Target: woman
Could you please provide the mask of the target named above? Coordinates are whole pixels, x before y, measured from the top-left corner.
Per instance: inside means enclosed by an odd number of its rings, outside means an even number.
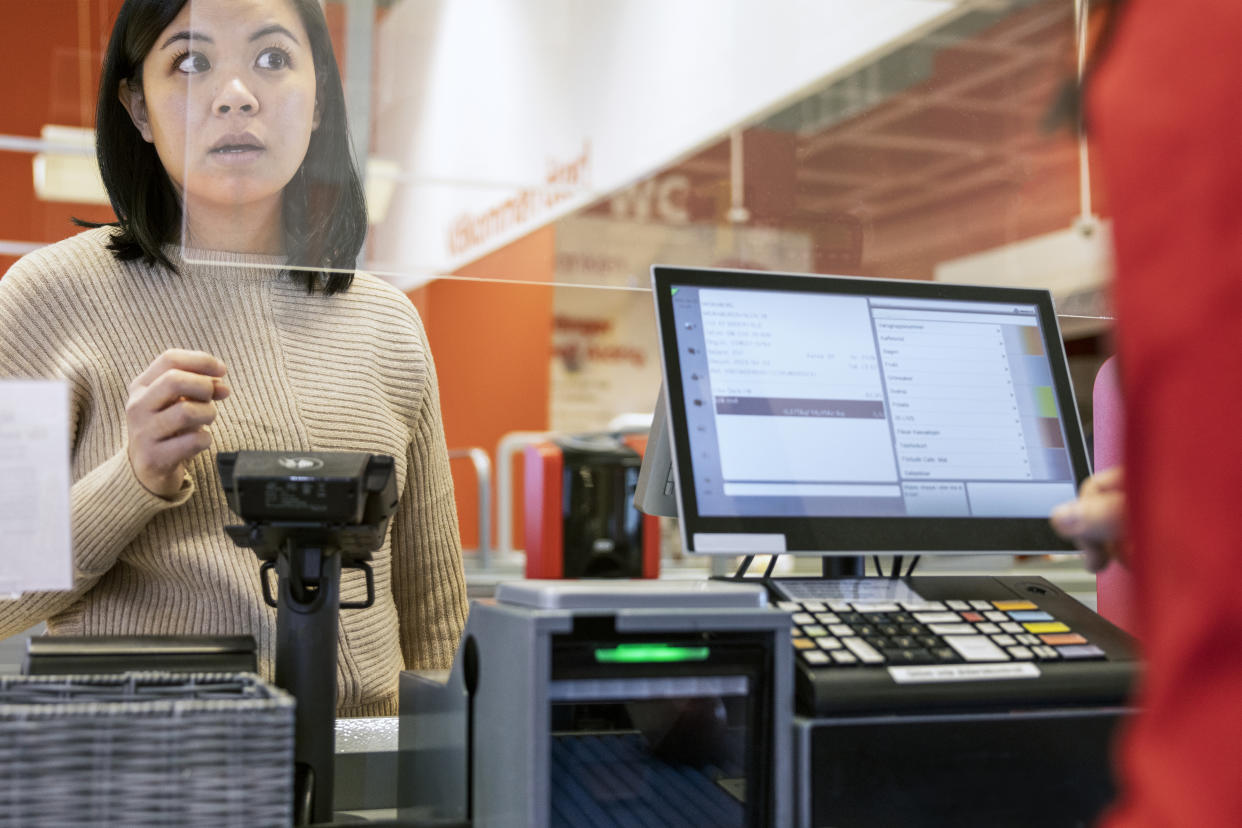
[[[98,155],[118,223],[89,230],[20,259],[0,282],[0,375],[64,378],[71,390],[74,589],[0,602],[0,636],[11,635],[45,619],[52,634],[253,634],[270,676],[275,638],[275,612],[264,605],[254,553],[234,546],[222,530],[231,517],[214,471],[216,452],[237,450],[351,450],[392,455],[397,461],[400,499],[385,546],[375,554],[375,606],[341,613],[338,707],[342,716],[395,714],[397,676],[402,668],[444,668],[451,662],[467,610],[457,525],[433,365],[419,317],[403,294],[352,267],[365,235],[365,207],[348,148],[343,95],[322,12],[315,0],[125,0],[105,57],[97,117]],[[342,601],[364,598],[363,577],[351,572],[342,580]]]

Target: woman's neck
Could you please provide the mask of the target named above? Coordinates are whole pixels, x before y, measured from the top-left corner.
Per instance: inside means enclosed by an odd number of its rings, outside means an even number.
[[[286,253],[280,198],[266,202],[242,205],[219,205],[190,201],[185,204],[186,246],[209,250],[276,255]]]

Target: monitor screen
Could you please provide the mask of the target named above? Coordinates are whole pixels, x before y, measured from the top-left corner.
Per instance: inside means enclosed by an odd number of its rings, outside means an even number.
[[[653,277],[665,381],[667,423],[671,432],[679,518],[687,551],[707,554],[1045,551],[1071,548],[1052,533],[1046,520],[1053,505],[1071,499],[1089,470],[1063,348],[1048,291],[934,283],[655,266]]]

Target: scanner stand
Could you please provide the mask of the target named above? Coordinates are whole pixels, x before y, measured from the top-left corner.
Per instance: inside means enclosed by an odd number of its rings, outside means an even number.
[[[261,561],[260,576],[265,602],[277,610],[275,683],[296,697],[295,732],[294,825],[327,823],[333,820],[333,773],[337,684],[338,623],[340,610],[369,608],[376,598],[370,553],[382,545],[396,500],[393,458],[355,453],[303,453],[293,458],[273,452],[221,453],[218,459],[222,482],[231,506],[247,523],[224,528],[237,546],[252,549]],[[365,573],[366,595],[363,601],[340,603],[342,569],[357,568]],[[276,571],[275,595],[269,574]]]

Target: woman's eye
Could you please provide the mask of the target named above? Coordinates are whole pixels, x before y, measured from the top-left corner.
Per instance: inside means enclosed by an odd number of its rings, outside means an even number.
[[[263,51],[258,57],[256,63],[260,68],[274,70],[285,68],[289,66],[291,62],[289,54],[282,49],[276,48],[271,48]]]
[[[187,74],[203,72],[210,68],[210,64],[206,57],[198,53],[188,53],[177,58],[174,62],[174,68],[178,71]]]

